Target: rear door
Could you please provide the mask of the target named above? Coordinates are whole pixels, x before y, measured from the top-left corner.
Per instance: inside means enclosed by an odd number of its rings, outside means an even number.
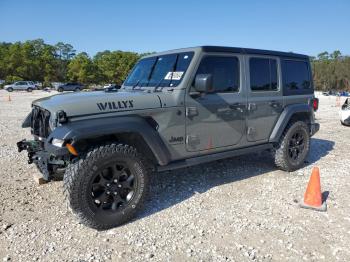
[[[213,92],[199,95],[190,95],[194,89],[193,84],[190,88],[190,92],[186,98],[186,147],[187,151],[199,151],[216,149],[233,146],[239,143],[245,135],[245,112],[246,102],[245,93],[242,87],[242,72],[243,58],[241,55],[227,54],[204,54],[194,77],[198,74],[211,74],[213,79]]]
[[[270,135],[283,109],[282,83],[280,75],[281,69],[279,57],[261,56],[248,55],[246,58],[248,94],[247,123],[247,140],[251,142],[264,142],[268,141]]]

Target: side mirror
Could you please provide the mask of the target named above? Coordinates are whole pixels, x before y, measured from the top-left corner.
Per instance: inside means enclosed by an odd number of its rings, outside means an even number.
[[[194,87],[196,90],[197,91],[201,93],[208,93],[213,91],[213,84],[212,75],[210,74],[198,74],[195,79],[195,82]]]

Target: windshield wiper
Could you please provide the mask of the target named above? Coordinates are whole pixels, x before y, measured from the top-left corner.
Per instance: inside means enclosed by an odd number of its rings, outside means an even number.
[[[132,91],[133,90],[137,87],[141,80],[140,78],[132,87]]]

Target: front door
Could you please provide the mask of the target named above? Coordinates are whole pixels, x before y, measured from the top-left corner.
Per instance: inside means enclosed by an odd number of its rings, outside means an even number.
[[[251,142],[255,142],[259,143],[263,142],[267,142],[274,126],[278,119],[283,109],[283,100],[280,75],[280,65],[279,58],[259,56],[246,56],[247,73],[248,80],[247,85],[248,98],[247,119],[247,140]]]
[[[242,87],[242,74],[241,70],[243,63],[243,58],[239,55],[203,55],[202,59],[198,67],[196,74],[211,74],[213,81],[213,92],[190,95],[195,91],[193,83],[186,98],[186,149],[189,151],[196,151],[209,150],[233,146],[240,142],[245,133],[245,114],[246,102],[245,93]]]
[[[24,90],[26,87],[25,82],[21,81],[17,82],[15,85],[15,89],[20,90]]]

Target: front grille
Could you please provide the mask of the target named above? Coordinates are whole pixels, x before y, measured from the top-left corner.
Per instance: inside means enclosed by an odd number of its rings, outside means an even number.
[[[47,138],[50,132],[51,132],[49,122],[50,116],[50,112],[39,107],[35,106],[33,106],[31,120],[31,131],[33,135],[43,138]]]

